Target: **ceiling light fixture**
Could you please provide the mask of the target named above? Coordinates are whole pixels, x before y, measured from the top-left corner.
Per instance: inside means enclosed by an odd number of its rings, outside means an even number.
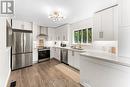
[[[47,17],[53,20],[54,22],[62,20],[65,18],[60,11],[54,11]]]

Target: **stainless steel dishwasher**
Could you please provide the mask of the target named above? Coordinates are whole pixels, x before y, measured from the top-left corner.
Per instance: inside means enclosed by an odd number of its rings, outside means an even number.
[[[68,64],[68,50],[66,49],[61,49],[61,62],[67,64]]]

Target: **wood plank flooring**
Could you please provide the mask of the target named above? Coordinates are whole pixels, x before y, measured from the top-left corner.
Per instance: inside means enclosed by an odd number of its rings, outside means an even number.
[[[67,66],[63,64],[59,65],[61,64],[57,61],[53,59],[52,60],[36,64],[30,67],[24,68],[19,70],[13,71],[12,70],[11,75],[9,81],[10,82],[12,80],[16,81],[16,87],[81,87],[81,85],[79,83],[79,71],[75,70],[70,67]],[[63,71],[63,67],[64,69],[68,68],[68,72]],[[8,84],[8,87],[9,87],[10,84]],[[73,79],[76,78],[76,80]],[[61,66],[61,70],[60,68]],[[65,67],[67,68],[64,68]],[[69,70],[70,69],[72,70]]]

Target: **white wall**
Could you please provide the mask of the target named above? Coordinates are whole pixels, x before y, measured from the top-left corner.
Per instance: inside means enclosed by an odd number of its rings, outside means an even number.
[[[4,18],[0,18],[0,87],[6,87],[7,82],[10,75],[10,70],[11,72],[10,65],[10,47],[6,48],[6,19]]]

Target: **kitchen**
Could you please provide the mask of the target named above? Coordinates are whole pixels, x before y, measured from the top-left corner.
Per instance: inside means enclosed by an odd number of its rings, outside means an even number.
[[[3,69],[0,73],[0,86],[3,87],[83,87],[129,87],[130,85],[129,80],[130,82],[130,53],[129,55],[130,47],[129,45],[130,41],[129,36],[130,14],[129,10],[130,6],[130,0],[113,0],[109,1],[102,0],[98,1],[94,0],[90,1],[75,1],[75,5],[71,5],[73,2],[73,0],[64,2],[64,0],[55,2],[51,1],[33,1],[29,0],[25,1],[16,0],[18,1],[14,1],[15,5],[15,12],[13,17],[1,17],[0,24],[0,33],[1,37],[0,44],[0,55],[4,58],[0,58],[1,63],[0,68]],[[62,7],[57,10],[53,8],[56,6]],[[22,2],[26,6],[20,7]],[[42,8],[43,13],[41,13],[41,9],[37,10],[37,8]],[[50,3],[50,8],[46,5]],[[29,7],[30,2],[32,7]],[[87,9],[81,9],[85,7]]]

